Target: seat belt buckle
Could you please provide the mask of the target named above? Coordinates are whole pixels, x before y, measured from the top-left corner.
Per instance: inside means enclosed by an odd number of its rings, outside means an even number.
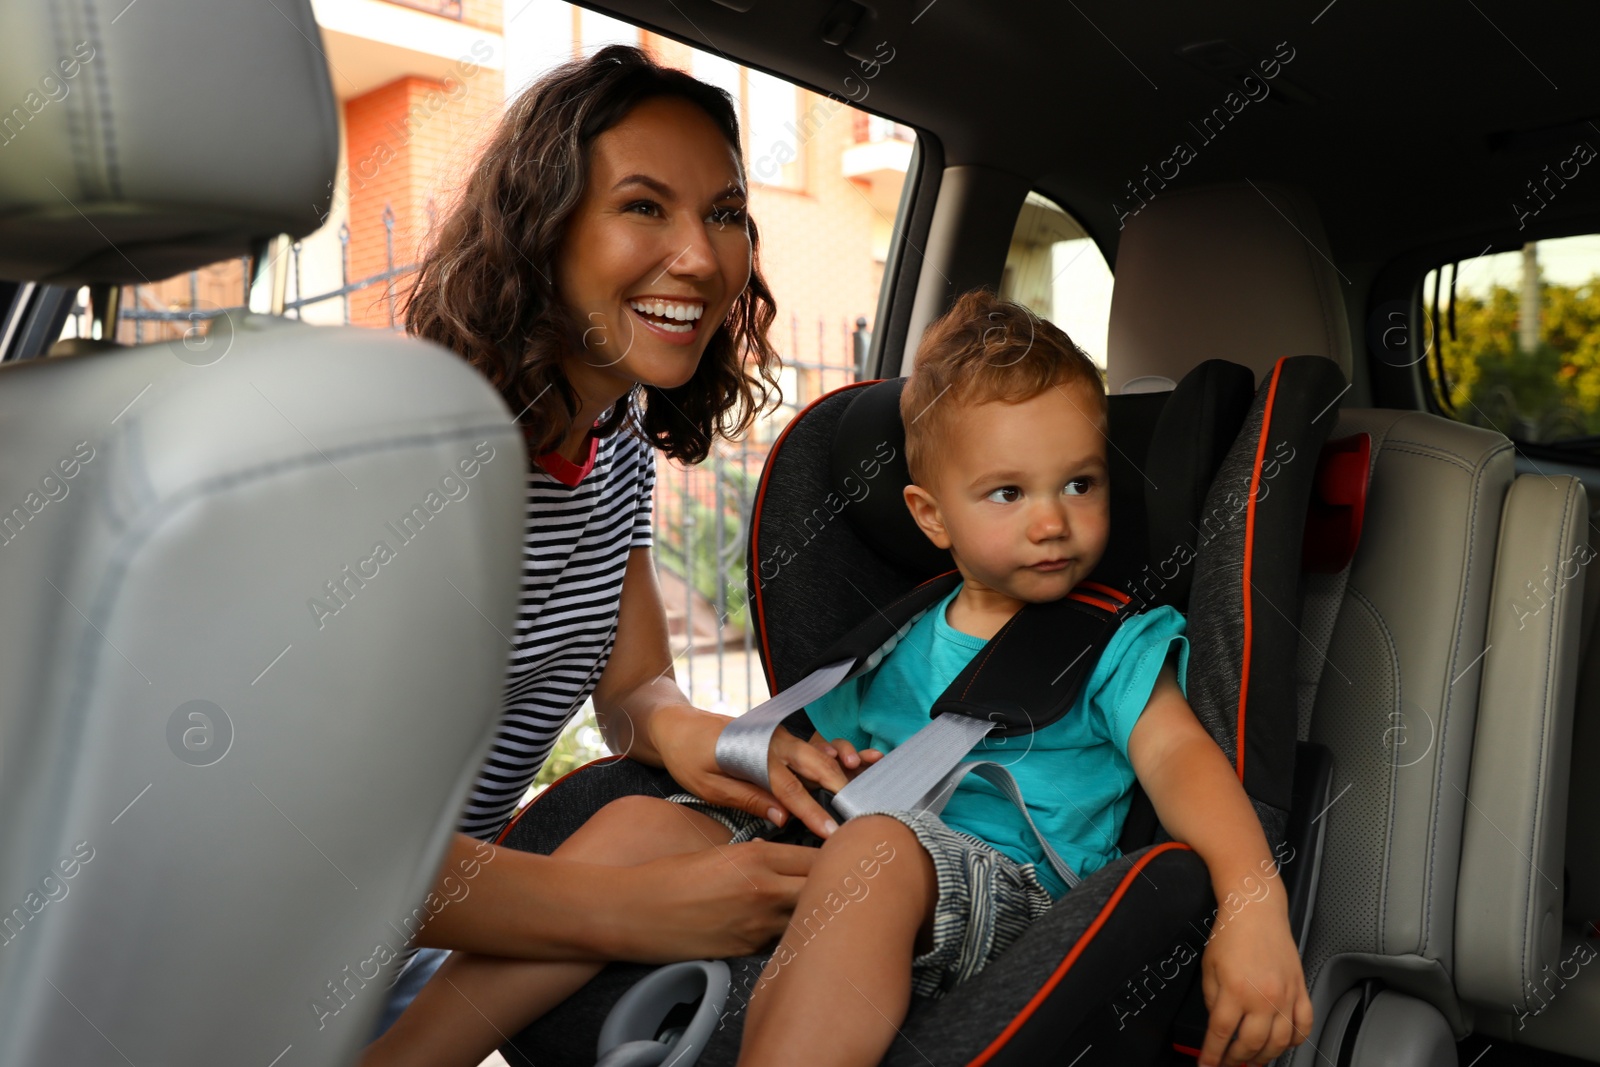
[[[782,827],[772,826],[756,834],[756,838],[782,844],[791,844],[803,847],[820,847],[824,839],[817,835],[800,819],[792,814]],[[835,793],[820,786],[808,791],[832,820],[841,826],[845,821],[832,804]]]

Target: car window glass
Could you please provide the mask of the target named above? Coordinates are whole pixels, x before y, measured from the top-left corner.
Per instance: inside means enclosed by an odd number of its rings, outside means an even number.
[[[1469,258],[1428,272],[1421,286],[1419,357],[1426,368],[1438,407],[1448,415],[1528,443],[1555,443],[1600,434],[1600,235],[1582,235],[1528,243],[1521,249]]]
[[[1112,283],[1112,274],[1097,244],[1071,215],[1050,199],[1030,191],[1016,220],[999,289],[999,296],[1020,303],[1062,330],[1104,370]]]
[[[666,609],[676,680],[697,707],[739,714],[767,696],[743,578],[749,514],[763,464],[773,443],[796,413],[813,400],[862,377],[892,236],[916,139],[913,129],[864,110],[878,77],[896,61],[890,49],[874,64],[848,63],[840,68],[837,83],[810,88],[741,64],[701,40],[688,44],[640,30],[637,40],[653,57],[727,91],[739,116],[750,196],[749,211],[761,232],[760,265],[778,309],[767,338],[782,357],[782,402],[739,440],[717,443],[707,461],[688,467],[659,458],[654,513],[654,554]],[[507,70],[516,69],[517,89],[552,64],[586,52],[590,44],[587,12],[580,27],[584,36],[568,50],[556,39],[573,33],[569,4],[533,0],[506,23]],[[587,706],[570,724],[535,785],[539,786],[603,751]]]

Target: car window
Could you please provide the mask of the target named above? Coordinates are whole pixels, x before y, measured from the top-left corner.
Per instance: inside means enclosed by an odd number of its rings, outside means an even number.
[[[824,393],[861,379],[916,133],[910,128],[860,108],[893,53],[876,63],[842,66],[839,84],[807,88],[763,71],[743,66],[705,41],[679,42],[608,18],[602,23],[586,12],[573,21],[570,4],[531,0],[505,24],[509,96],[553,62],[587,54],[612,39],[638,43],[657,59],[728,91],[740,117],[750,195],[749,212],[760,228],[760,266],[778,307],[768,338],[782,357],[782,402],[739,441],[718,443],[705,462],[688,467],[659,457],[654,514],[654,555],[664,597],[677,682],[696,706],[732,715],[741,713],[768,697],[746,602],[744,554],[754,492],[771,445],[798,411]],[[604,751],[588,705],[568,726],[535,784],[535,790]]]
[[[655,556],[665,600],[677,681],[697,706],[735,715],[767,698],[746,599],[744,554],[753,495],[769,450],[795,413],[820,396],[862,378],[916,134],[911,128],[860,108],[894,53],[840,68],[838,84],[808,88],[738,63],[706,42],[696,47],[557,0],[520,0],[492,25],[468,25],[472,38],[460,57],[435,57],[412,72],[410,53],[386,52],[385,82],[356,61],[349,25],[333,37],[329,61],[340,103],[343,154],[326,223],[291,249],[287,314],[313,323],[401,329],[405,290],[434,221],[508,101],[550,67],[618,42],[641,46],[658,60],[726,89],[737,105],[750,188],[749,212],[761,229],[760,265],[778,308],[768,339],[781,356],[782,401],[737,442],[719,442],[705,462],[690,467],[660,458],[654,512]],[[216,314],[246,305],[246,262],[232,259],[177,276],[122,287],[116,340],[130,344],[202,336]],[[577,758],[598,754],[590,709],[574,721],[540,779],[546,782]],[[60,334],[72,338],[92,333],[85,289]],[[1057,227],[1067,243],[1069,271],[1081,230]],[[477,6],[467,6],[463,18],[473,24]],[[1093,248],[1083,261],[1102,263]]]
[[[792,83],[759,70],[744,68],[719,53],[694,49],[688,68],[696,77],[726,90],[734,100],[745,141],[746,165],[749,182],[801,191],[806,185],[806,145],[816,131],[807,127],[801,108],[802,89]]]
[[[1097,244],[1068,212],[1044,195],[1030,191],[1018,215],[1003,270],[999,296],[1022,304],[1060,328],[1104,370],[1106,363],[1106,343],[1113,276]]]
[[[414,253],[403,263],[395,258],[395,213],[387,205],[366,228],[369,232],[352,231],[339,198],[335,198],[336,211],[319,231],[290,246],[286,316],[321,325],[352,325],[400,329],[405,281],[415,268]],[[115,342],[128,345],[203,338],[212,320],[225,311],[242,311],[248,303],[249,258],[238,256],[164,279],[120,286]],[[91,319],[89,288],[78,289],[60,333],[61,340],[95,336]],[[350,249],[371,246],[379,251],[367,264],[369,275],[350,277]]]
[[[1421,352],[1435,403],[1444,414],[1530,444],[1570,445],[1600,433],[1600,235],[1590,234],[1527,243],[1521,249],[1479,256],[1441,265],[1422,278],[1420,297]]]

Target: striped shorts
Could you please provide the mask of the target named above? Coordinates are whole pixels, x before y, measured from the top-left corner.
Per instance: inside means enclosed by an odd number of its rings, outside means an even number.
[[[1020,864],[982,840],[953,829],[931,812],[882,812],[909,827],[932,860],[938,881],[931,950],[912,958],[912,995],[936,999],[975,975],[1007,949],[1027,927],[1050,908],[1053,900],[1038,878],[1033,864]],[[665,798],[704,813],[730,829],[733,835],[730,845],[750,840],[773,827],[766,819],[735,809],[714,805],[686,792]]]

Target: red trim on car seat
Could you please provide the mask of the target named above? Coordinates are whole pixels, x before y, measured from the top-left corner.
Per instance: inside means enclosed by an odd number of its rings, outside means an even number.
[[[1113,614],[1117,613],[1120,609],[1120,605],[1087,594],[1074,591],[1067,594],[1067,598],[1083,603],[1100,608]]]
[[[778,691],[771,665],[771,656],[764,616],[760,567],[759,537],[762,503],[775,456],[793,426],[816,405],[837,394],[850,389],[876,384],[887,379],[872,379],[844,385],[821,395],[801,409],[779,434],[767,454],[752,511],[750,566],[755,567],[755,604],[763,670],[765,674],[769,693],[774,694]]]
[[[1263,420],[1258,439],[1258,447],[1253,467],[1247,510],[1242,577],[1243,635],[1242,662],[1236,726],[1236,773],[1242,783],[1244,778],[1246,710],[1251,657],[1253,621],[1252,616],[1252,570],[1256,506],[1277,385],[1287,357],[1281,357],[1274,365],[1263,413]]]
[[[1006,1027],[967,1067],[980,1067],[995,1056],[1049,996],[1109,917],[1112,911],[1136,877],[1142,876],[1142,868],[1161,853],[1175,849],[1192,850],[1189,846],[1180,842],[1166,842],[1153,848],[1132,865],[1103,907],[1050,977]]]
[[[582,765],[562,775],[529,801],[529,803],[510,820],[493,842],[497,847],[505,839],[527,811],[554,787],[574,775],[591,767],[623,759],[624,755],[611,755],[598,758]]]
[[[1112,587],[1096,582],[1080,582],[1077,589],[1089,589],[1111,597],[1124,605],[1131,603],[1131,597],[1127,594]]]

